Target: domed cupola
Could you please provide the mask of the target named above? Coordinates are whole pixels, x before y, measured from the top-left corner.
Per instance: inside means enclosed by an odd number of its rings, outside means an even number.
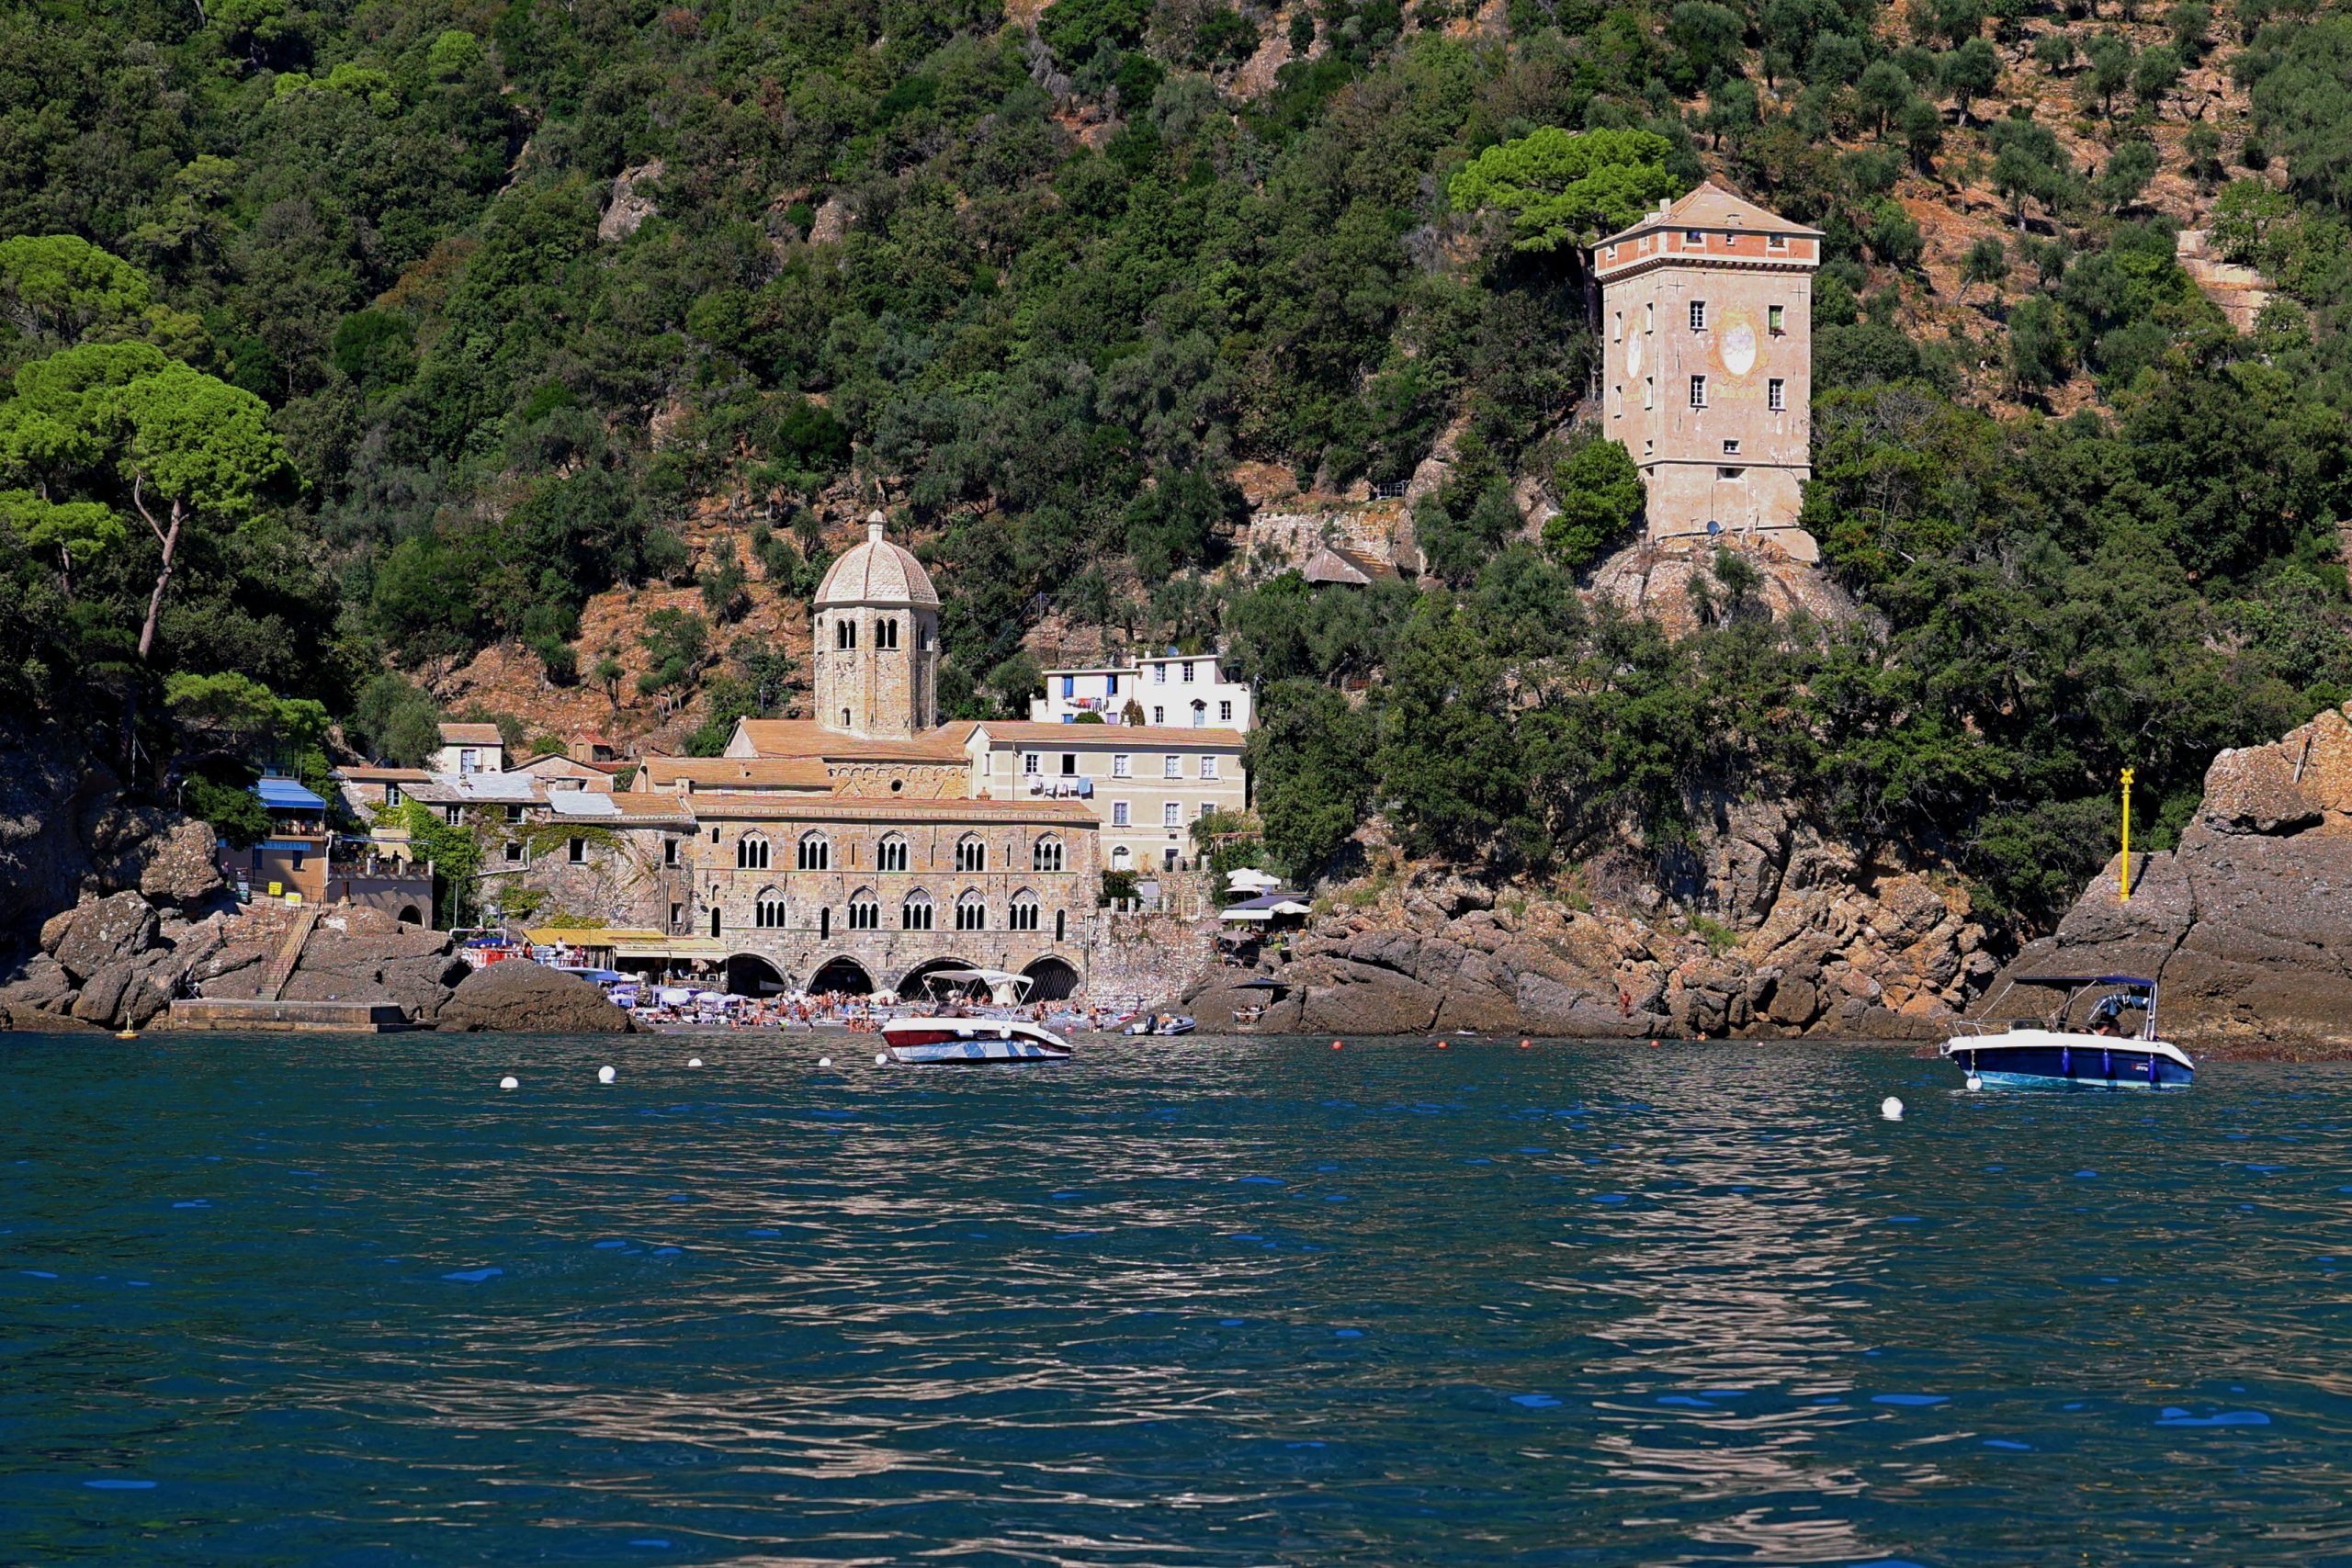
[[[816,718],[826,727],[867,738],[909,738],[935,726],[939,599],[926,571],[912,554],[885,538],[885,517],[878,510],[868,517],[866,541],[846,552],[831,565],[813,601]]]

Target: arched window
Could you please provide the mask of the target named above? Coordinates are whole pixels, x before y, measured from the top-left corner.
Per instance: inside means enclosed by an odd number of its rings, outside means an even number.
[[[857,646],[857,628],[854,620],[845,617],[836,619],[836,646],[838,650],[854,650]]]
[[[977,890],[967,890],[958,897],[956,908],[956,930],[959,931],[981,931],[987,929],[987,908],[982,895]]]
[[[884,618],[877,622],[876,627],[876,645],[878,649],[896,649],[899,646],[899,622],[894,618]]]
[[[821,832],[810,831],[802,836],[797,844],[797,868],[801,871],[825,871],[830,869],[830,841]]]
[[[988,865],[985,841],[977,835],[967,835],[957,842],[956,868],[959,873],[984,873]]]
[[[878,845],[877,857],[877,869],[883,872],[905,872],[910,868],[910,843],[903,836],[894,833],[885,837]]]
[[[1041,905],[1037,897],[1034,893],[1024,889],[1014,896],[1009,908],[1008,929],[1016,931],[1035,931],[1040,928]]]
[[[1057,873],[1064,869],[1064,851],[1062,841],[1052,834],[1039,837],[1033,848],[1033,870]]]
[[[780,891],[772,886],[762,889],[756,897],[754,904],[754,926],[760,929],[781,929],[786,924],[786,902]]]
[[[934,907],[932,897],[922,889],[915,889],[906,895],[901,904],[901,930],[929,931],[934,928]]]
[[[1120,845],[1114,848],[1112,859],[1113,869],[1122,871],[1129,870],[1132,857],[1129,846]]]
[[[880,906],[875,893],[870,889],[862,889],[851,896],[848,907],[848,929],[854,931],[871,931],[879,929]]]
[[[770,864],[770,845],[763,836],[752,832],[739,839],[737,862],[738,869],[768,869]]]

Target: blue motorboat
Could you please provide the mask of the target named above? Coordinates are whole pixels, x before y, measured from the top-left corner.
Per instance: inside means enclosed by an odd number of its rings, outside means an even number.
[[[2157,1036],[2158,986],[2154,979],[2130,976],[2018,976],[2012,984],[2064,989],[2065,998],[2049,1017],[1973,1021],[1939,1048],[1942,1055],[1963,1065],[1972,1085],[2116,1089],[2185,1089],[2194,1080],[2194,1063],[2181,1049]],[[2087,998],[2081,1025],[2071,1022]]]

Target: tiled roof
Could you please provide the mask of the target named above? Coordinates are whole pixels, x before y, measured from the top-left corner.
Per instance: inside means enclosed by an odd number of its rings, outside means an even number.
[[[346,766],[331,770],[330,776],[340,781],[357,783],[424,783],[433,776],[425,770],[396,767]]]
[[[965,744],[974,726],[968,721],[947,724],[906,740],[864,739],[842,733],[808,719],[746,719],[741,720],[738,734],[748,740],[758,759],[810,758],[842,761],[959,762],[966,760]]]
[[[496,725],[485,723],[452,723],[440,724],[439,734],[442,745],[503,745],[503,736]]]
[[[910,552],[887,541],[880,512],[870,516],[866,542],[847,551],[831,565],[813,600],[815,605],[843,604],[917,605],[936,609],[941,602],[924,569]]]
[[[1219,728],[1203,728],[1091,725],[989,720],[978,723],[993,745],[1085,746],[1099,750],[1127,750],[1192,747],[1238,751],[1245,742],[1239,731]]]
[[[989,799],[908,800],[872,796],[827,795],[820,798],[800,799],[786,795],[699,791],[690,798],[697,820],[730,819],[773,820],[810,823],[885,821],[991,823],[1011,822],[1093,828],[1098,819],[1091,808],[1076,801],[1003,801]]]
[[[743,758],[686,758],[658,756],[642,759],[636,789],[672,789],[682,781],[694,789],[797,789],[831,791],[831,777],[821,760],[813,757]]]
[[[1599,242],[1604,245],[1651,231],[1663,229],[1739,230],[1820,236],[1821,231],[1787,220],[1707,180],[1660,212],[1654,210],[1645,214],[1634,223]]]

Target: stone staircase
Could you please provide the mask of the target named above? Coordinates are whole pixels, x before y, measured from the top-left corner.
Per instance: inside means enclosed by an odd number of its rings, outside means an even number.
[[[276,1002],[298,964],[305,944],[320,917],[321,908],[313,904],[300,910],[284,942],[258,984],[254,1000]]]

